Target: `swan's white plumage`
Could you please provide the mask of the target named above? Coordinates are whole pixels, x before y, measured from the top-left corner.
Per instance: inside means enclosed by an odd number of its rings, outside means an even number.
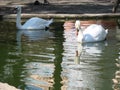
[[[22,27],[23,29],[27,28],[28,29],[45,29],[45,27],[49,27],[49,26],[52,22],[50,24],[50,20],[46,20],[36,17],[34,17],[32,18],[27,21],[26,22]]]
[[[19,6],[17,6],[17,13],[16,26],[18,29],[45,29],[46,27],[50,27],[49,26],[53,21],[53,19],[49,20],[41,19],[43,18],[34,17],[28,20],[22,25],[21,24],[21,7]]]
[[[92,24],[85,29],[86,30],[81,30],[80,21],[77,20],[75,24],[75,27],[78,31],[77,41],[80,42],[96,42],[105,40],[106,37],[108,33],[108,30],[106,30],[101,26],[102,25]]]

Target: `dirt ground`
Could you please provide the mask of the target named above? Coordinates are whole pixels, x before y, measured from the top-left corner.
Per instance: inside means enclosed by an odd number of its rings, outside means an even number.
[[[48,13],[52,14],[52,13],[56,14],[54,13],[61,14],[83,14],[90,13],[94,14],[99,13],[112,13],[113,1],[115,0],[111,1],[113,0],[46,0],[50,3],[48,5],[44,5],[44,0],[37,0],[41,3],[38,5],[34,5],[35,0],[0,0],[0,14],[13,14],[14,8],[17,5],[21,5],[23,6],[22,11],[22,13],[28,13],[28,14],[32,13],[39,14],[39,13],[41,14]],[[120,12],[119,8],[117,12],[118,13]]]

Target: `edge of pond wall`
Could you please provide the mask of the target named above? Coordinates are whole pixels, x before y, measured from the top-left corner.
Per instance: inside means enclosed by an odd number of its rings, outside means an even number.
[[[120,13],[104,13],[102,14],[21,14],[22,19],[27,19],[33,17],[49,18],[60,19],[66,19],[64,20],[69,19],[103,19],[116,18],[120,18]],[[16,18],[16,14],[11,14],[7,15],[0,15],[0,19],[15,19]]]

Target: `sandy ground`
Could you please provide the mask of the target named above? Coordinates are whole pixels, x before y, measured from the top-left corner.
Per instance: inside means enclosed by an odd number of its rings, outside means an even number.
[[[16,88],[7,84],[8,83],[0,83],[0,90],[20,90]]]

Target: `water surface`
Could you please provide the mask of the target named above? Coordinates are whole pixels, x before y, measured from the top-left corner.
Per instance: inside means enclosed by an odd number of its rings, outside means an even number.
[[[116,61],[119,57],[119,43],[115,37],[116,33],[117,26],[116,21],[100,20],[96,22],[102,23],[104,27],[109,29],[109,33],[106,41],[104,41],[96,43],[90,43],[80,44],[76,42],[76,36],[74,26],[74,21],[56,22],[52,25],[51,24],[52,29],[45,31],[47,30],[17,30],[15,27],[15,23],[11,22],[3,21],[0,22],[0,77],[0,81],[3,82],[7,83],[23,90],[114,90],[113,88],[114,84],[112,80],[114,77],[115,79],[115,73],[118,69],[116,65],[115,66]],[[85,21],[82,21],[83,25],[81,25],[85,28],[89,23]]]

